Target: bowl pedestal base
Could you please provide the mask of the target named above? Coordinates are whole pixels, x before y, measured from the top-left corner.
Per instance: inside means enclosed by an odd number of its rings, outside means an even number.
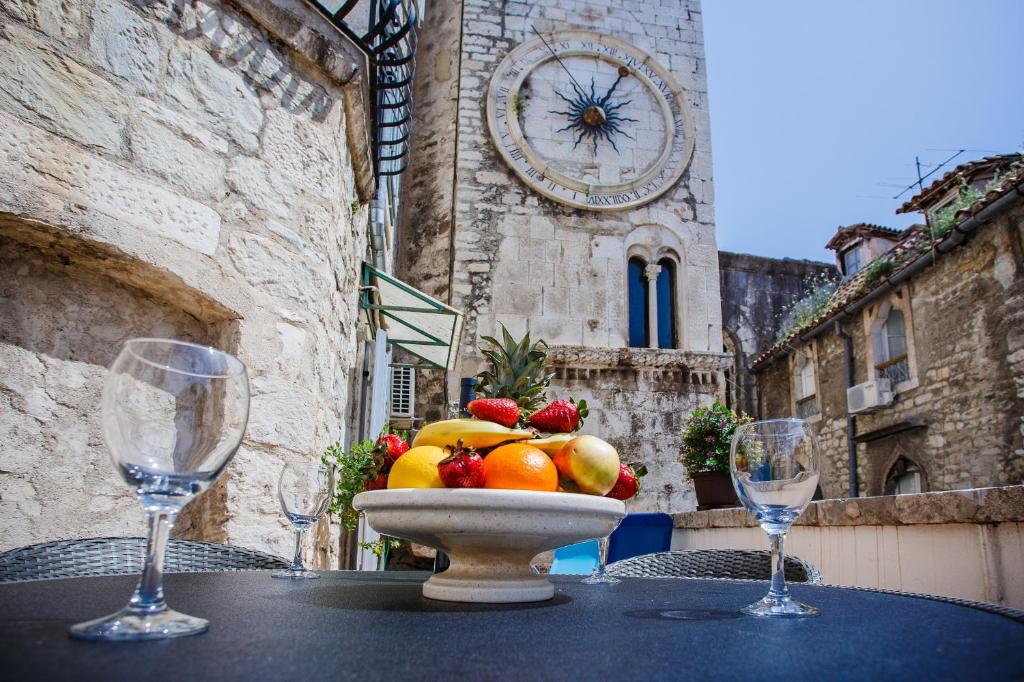
[[[432,576],[423,586],[423,597],[442,601],[492,603],[515,603],[545,601],[554,597],[555,586],[541,575],[532,573],[530,562],[534,555],[533,551],[496,551],[494,547],[476,549],[463,547],[442,550],[448,554],[451,563],[449,568],[443,572]]]

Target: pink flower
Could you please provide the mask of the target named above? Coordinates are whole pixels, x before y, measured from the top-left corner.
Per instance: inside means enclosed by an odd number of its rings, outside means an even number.
[[[715,438],[713,435],[709,435],[706,437],[706,441],[709,443],[713,443],[715,442]]]

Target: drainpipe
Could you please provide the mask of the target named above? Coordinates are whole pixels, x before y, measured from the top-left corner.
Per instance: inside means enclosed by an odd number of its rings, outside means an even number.
[[[379,181],[378,186],[371,204],[370,217],[370,243],[371,257],[374,268],[383,272],[387,272],[385,257],[385,233],[387,204],[384,186],[384,181]]]
[[[855,418],[847,406],[846,420],[847,424],[847,438],[849,481],[849,497],[854,498],[859,496],[857,444],[854,440],[856,433]],[[852,337],[842,328],[840,320],[836,319],[834,323],[834,330],[837,335],[844,340],[845,350],[844,354],[846,378],[846,387],[849,388],[855,385],[854,349]]]

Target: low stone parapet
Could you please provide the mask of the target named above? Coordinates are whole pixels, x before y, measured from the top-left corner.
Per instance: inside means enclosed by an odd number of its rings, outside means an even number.
[[[812,503],[794,525],[787,540],[787,551],[817,565],[827,583],[892,589],[954,596],[1024,608],[1024,491],[1024,485],[879,497],[824,500]],[[672,549],[733,548],[766,549],[766,538],[751,514],[742,508],[675,513]]]

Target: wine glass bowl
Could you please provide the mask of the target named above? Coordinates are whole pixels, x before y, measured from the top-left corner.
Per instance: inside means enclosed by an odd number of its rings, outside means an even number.
[[[169,533],[181,508],[215,482],[238,449],[246,427],[249,407],[249,383],[246,368],[237,358],[211,347],[167,339],[142,338],[127,340],[109,370],[104,385],[101,410],[104,436],[114,465],[123,479],[135,489],[150,526],[143,574],[127,607],[106,617],[72,626],[71,634],[78,638],[108,640],[158,639],[199,633],[208,629],[207,621],[168,609],[162,589],[163,558]]]
[[[303,536],[307,530],[321,518],[329,506],[334,488],[334,468],[320,462],[315,462],[289,463],[282,468],[278,483],[278,498],[282,511],[291,523],[296,533],[295,550],[291,566],[271,575],[275,578],[308,579],[319,578],[319,574],[304,567],[301,554]]]
[[[800,515],[813,497],[820,475],[816,441],[806,421],[795,419],[776,419],[737,426],[731,445],[730,470],[734,487],[743,506],[753,513],[761,526],[769,536],[771,544],[772,576],[771,587],[767,596],[741,610],[745,613],[758,616],[818,616],[819,610],[791,599],[785,584],[783,541],[790,526]]]

